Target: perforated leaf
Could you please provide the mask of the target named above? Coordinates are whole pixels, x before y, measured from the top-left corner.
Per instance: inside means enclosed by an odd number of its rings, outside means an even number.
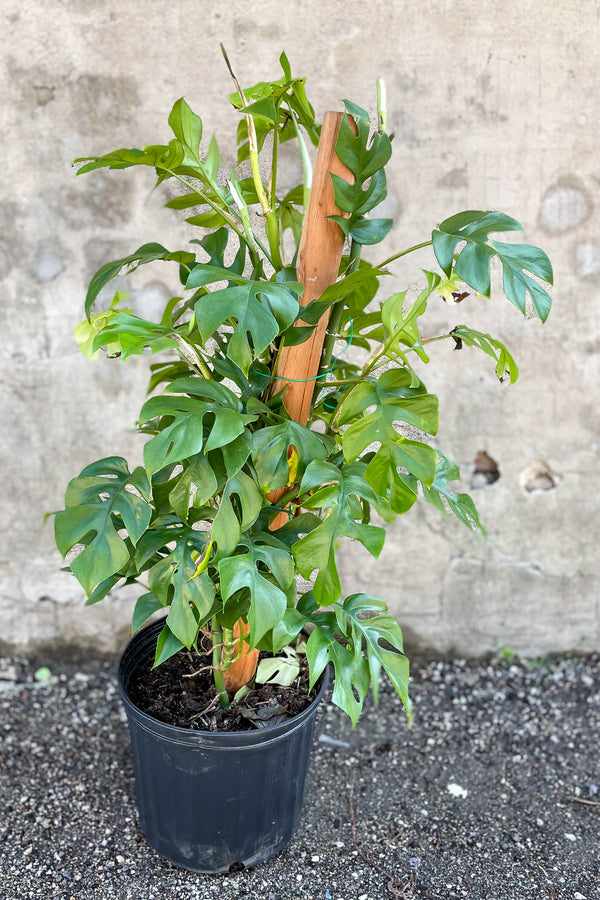
[[[300,284],[285,285],[272,282],[250,281],[244,284],[231,286],[200,297],[195,304],[196,323],[203,340],[207,340],[221,325],[233,319],[237,327],[227,341],[227,356],[237,364],[246,376],[255,357],[263,352],[279,333],[291,325],[297,317],[299,307],[298,298],[301,288]]]
[[[97,585],[121,570],[130,560],[130,549],[119,531],[125,529],[131,544],[135,545],[148,527],[152,512],[148,501],[150,488],[145,471],[139,467],[130,474],[126,461],[119,457],[110,457],[91,464],[69,483],[65,497],[66,508],[55,515],[55,537],[58,549],[64,556],[78,543],[85,547],[70,563],[70,568],[89,595]]]
[[[436,477],[430,488],[423,486],[424,498],[444,514],[450,511],[465,525],[470,529],[478,528],[485,535],[485,529],[480,520],[477,509],[471,497],[465,493],[457,493],[450,490],[447,483],[460,478],[459,468],[449,459],[438,452]]]
[[[250,629],[249,642],[253,647],[282,619],[287,606],[287,597],[285,592],[293,582],[294,576],[293,561],[287,549],[276,544],[274,540],[257,537],[251,541],[246,537],[243,542],[244,552],[223,559],[219,564],[222,596],[226,602],[240,591],[247,589],[250,595],[250,604],[248,618]]]
[[[504,276],[503,286],[506,297],[524,314],[526,310],[526,294],[530,294],[535,313],[543,322],[547,318],[551,305],[551,298],[542,286],[530,276],[528,272],[551,284],[553,280],[552,268],[548,257],[541,249],[524,244],[510,244],[489,240],[491,233],[522,230],[521,223],[500,212],[467,211],[451,217],[443,222],[432,234],[434,252],[442,269],[449,278],[453,269],[457,278],[485,296],[490,296],[490,262],[496,255],[502,264]],[[461,242],[465,243],[456,256],[456,248]]]
[[[317,570],[313,591],[319,604],[326,605],[340,598],[341,588],[335,555],[338,538],[346,536],[357,540],[376,558],[381,551],[385,538],[385,529],[356,521],[363,513],[359,503],[360,514],[356,515],[356,501],[362,499],[374,506],[378,512],[389,519],[391,512],[386,502],[377,496],[364,477],[366,467],[359,463],[340,469],[329,463],[314,461],[308,466],[300,487],[301,493],[314,491],[302,504],[307,509],[320,509],[326,513],[322,523],[294,544],[292,548],[297,567],[303,577],[308,578]]]
[[[293,447],[297,455],[297,473],[299,477],[293,480],[300,480],[311,460],[318,459],[324,460],[328,452],[322,440],[317,433],[298,423],[291,421],[284,421],[277,425],[259,429],[252,435],[253,446],[252,457],[261,489],[266,493],[287,484],[289,480],[288,451]]]

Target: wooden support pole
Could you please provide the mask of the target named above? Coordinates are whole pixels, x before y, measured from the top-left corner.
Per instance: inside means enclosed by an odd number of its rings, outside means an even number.
[[[326,218],[331,215],[346,215],[335,205],[333,185],[329,173],[334,173],[351,182],[354,176],[335,154],[335,147],[343,113],[327,112],[323,121],[308,207],[303,226],[298,256],[297,277],[304,289],[299,303],[304,306],[321,296],[325,289],[336,281],[344,245],[344,235],[338,224]],[[314,378],[318,373],[329,313],[325,313],[319,322],[309,340],[300,345],[283,348],[279,358],[273,393],[285,388],[283,400],[290,417],[301,424],[307,424],[315,383]]]
[[[344,235],[338,224],[329,219],[329,215],[347,215],[336,206],[330,172],[352,182],[353,175],[337,156],[334,150],[344,113],[325,112],[318,149],[308,207],[305,216],[298,254],[297,277],[304,289],[299,304],[304,307],[317,298],[337,279],[344,245]],[[315,388],[315,377],[318,373],[329,316],[329,310],[320,319],[309,340],[299,345],[283,348],[279,358],[273,393],[284,388],[283,401],[291,419],[306,425]],[[280,512],[270,525],[270,530],[276,530],[288,521],[287,512]],[[289,488],[284,487],[269,493],[268,498],[274,505]]]

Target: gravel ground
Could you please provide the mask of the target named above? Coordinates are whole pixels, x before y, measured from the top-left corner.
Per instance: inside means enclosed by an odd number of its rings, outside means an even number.
[[[399,700],[385,688],[378,709],[368,708],[354,732],[341,712],[328,704],[320,714],[303,818],[295,839],[281,855],[257,868],[226,876],[202,876],[175,869],[149,849],[137,829],[127,729],[116,690],[115,665],[102,660],[51,664],[52,678],[40,683],[33,678],[40,661],[0,660],[0,849],[0,899],[41,898],[67,900],[199,900],[253,898],[264,900],[385,900],[389,898],[469,898],[475,900],[592,900],[600,897],[600,659],[594,656],[582,660],[559,659],[534,667],[519,664],[447,662],[413,664],[414,727],[408,732]]]

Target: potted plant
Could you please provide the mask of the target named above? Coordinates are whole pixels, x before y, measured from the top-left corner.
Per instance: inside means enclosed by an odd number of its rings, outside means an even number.
[[[507,348],[497,339],[459,323],[447,334],[423,336],[422,324],[432,297],[452,302],[472,294],[490,296],[490,262],[500,260],[504,294],[519,310],[546,320],[552,301],[540,281],[553,281],[549,260],[539,248],[492,239],[490,235],[522,228],[513,218],[498,212],[469,211],[447,218],[428,239],[375,264],[361,258],[362,247],[382,241],[393,221],[368,215],[386,196],[385,168],[391,155],[382,88],[378,92],[378,124],[373,131],[366,111],[347,101],[344,113],[328,113],[321,128],[304,90],[282,53],[282,78],[242,90],[237,82],[231,103],[240,112],[238,162],[247,165],[249,177],[223,176],[217,140],[202,144],[202,121],[181,98],[170,113],[171,142],[79,160],[79,172],[147,166],[174,189],[166,206],[189,213],[187,220],[198,232],[189,249],[171,251],[154,242],[103,266],[91,280],[76,338],[90,357],[102,350],[119,359],[146,352],[166,354],[151,370],[150,393],[139,415],[144,464],[131,469],[124,459],[110,456],[86,467],[67,487],[65,508],[55,516],[56,544],[93,605],[122,583],[143,586],[133,614],[134,637],[121,662],[121,688],[131,725],[141,823],[149,842],[173,862],[200,871],[223,871],[236,864],[251,865],[277,852],[290,839],[298,821],[316,707],[329,663],[334,675],[332,700],[356,723],[370,687],[376,702],[381,671],[388,676],[410,715],[408,671],[400,627],[383,602],[362,593],[342,598],[335,551],[340,538],[350,538],[377,557],[386,533],[373,514],[387,523],[410,509],[419,496],[471,528],[483,529],[471,497],[451,490],[458,468],[432,443],[438,424],[438,402],[421,381],[429,342],[445,339],[458,350],[465,345],[487,353],[500,380],[515,381],[518,369]],[[93,311],[99,292],[119,273],[159,260],[177,263],[181,285],[157,322],[134,315],[119,292],[108,309]],[[167,670],[197,709],[185,728],[150,715],[133,686]],[[394,260],[429,244],[439,271],[425,271],[420,293],[396,292],[381,301],[375,297]],[[284,141],[296,141],[303,167],[303,183],[278,193],[278,149]],[[288,718],[280,700],[247,705],[261,685],[287,693],[304,677],[305,710]],[[241,707],[251,730],[222,732],[218,722],[234,719]],[[310,143],[319,146],[311,189]],[[213,685],[205,695],[198,685],[200,669]],[[142,627],[161,610],[167,617]]]

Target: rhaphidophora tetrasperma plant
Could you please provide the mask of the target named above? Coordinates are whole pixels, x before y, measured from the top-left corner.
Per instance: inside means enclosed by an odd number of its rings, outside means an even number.
[[[189,249],[171,251],[154,242],[103,266],[92,279],[85,302],[86,318],[75,335],[88,356],[104,347],[110,356],[166,352],[165,360],[152,366],[150,393],[139,415],[144,464],[131,471],[123,457],[107,457],[86,467],[68,486],[65,507],[55,517],[56,543],[93,604],[105,597],[120,582],[144,585],[132,618],[135,631],[157,610],[169,611],[155,651],[157,665],[181,649],[212,640],[215,687],[224,705],[231,702],[225,677],[232,662],[257,648],[276,656],[249,678],[291,681],[299,668],[295,647],[303,628],[311,632],[304,645],[313,684],[330,661],[335,669],[334,701],[356,722],[370,685],[376,698],[382,668],[408,708],[408,667],[399,626],[382,601],[362,593],[342,599],[335,552],[339,539],[352,538],[377,557],[384,543],[385,529],[369,521],[373,509],[386,523],[409,510],[419,496],[471,527],[482,528],[471,497],[448,486],[459,474],[455,465],[430,443],[438,424],[438,403],[418,374],[429,358],[420,327],[432,294],[450,298],[455,291],[490,295],[490,262],[500,261],[504,294],[524,315],[527,307],[544,322],[552,301],[540,281],[553,282],[550,261],[538,247],[490,239],[490,234],[520,230],[519,222],[499,212],[465,211],[443,221],[428,239],[376,265],[361,259],[361,247],[378,243],[389,232],[393,221],[368,215],[386,196],[385,167],[392,154],[380,92],[378,129],[372,130],[367,112],[348,101],[335,149],[353,176],[353,183],[332,175],[337,206],[347,215],[334,218],[348,240],[337,282],[300,312],[295,260],[311,184],[308,143],[317,144],[321,132],[301,79],[293,78],[287,58],[281,55],[282,78],[233,93],[231,103],[240,112],[238,162],[249,161],[250,177],[223,176],[216,138],[203,150],[201,120],[181,98],[175,103],[168,120],[175,137],[168,143],[80,160],[79,173],[144,165],[155,171],[158,185],[168,180],[180,189],[165,205],[193,212],[187,220],[199,233]],[[98,293],[119,273],[159,260],[177,263],[181,285],[157,322],[140,318],[125,307],[127,297],[119,292],[108,309],[92,314]],[[329,324],[307,426],[291,420],[280,391],[272,390],[282,347],[304,342],[326,312]],[[376,300],[379,284],[393,260],[429,244],[440,271],[423,272],[423,288],[416,296],[405,290]],[[515,381],[518,368],[506,347],[497,339],[460,323],[444,336],[455,345],[478,348],[491,358],[498,378]],[[278,148],[283,141],[297,141],[304,172],[304,183],[278,195]],[[333,350],[336,341],[363,349],[363,363]],[[299,593],[298,576],[312,580],[311,588]],[[284,524],[271,528],[283,508],[289,513]]]

